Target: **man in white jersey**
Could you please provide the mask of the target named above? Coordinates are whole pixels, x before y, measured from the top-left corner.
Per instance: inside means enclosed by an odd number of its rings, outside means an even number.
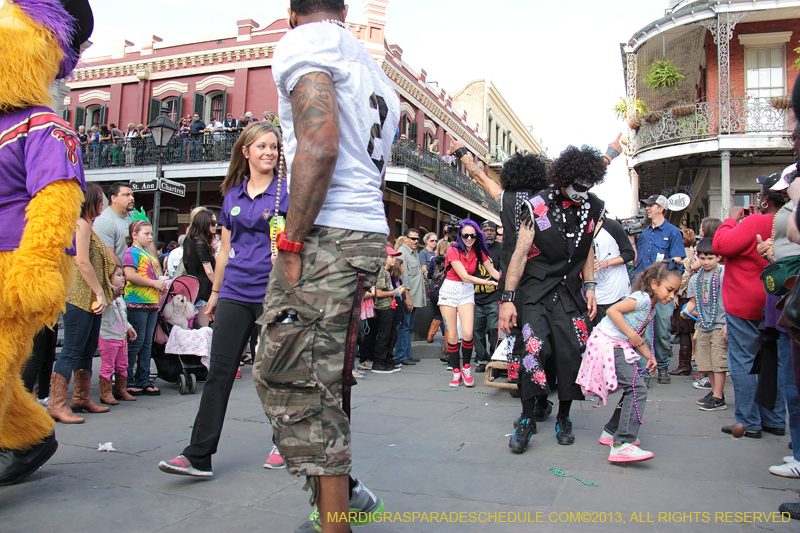
[[[383,174],[389,159],[394,132],[399,121],[399,100],[389,81],[370,54],[343,24],[348,10],[342,0],[290,0],[289,31],[276,47],[272,69],[279,95],[279,111],[288,173],[290,202],[284,231],[277,235],[278,260],[273,269],[266,294],[260,346],[261,368],[256,380],[266,382],[266,390],[261,399],[273,427],[274,439],[291,475],[305,475],[312,493],[311,502],[319,507],[295,531],[345,532],[383,512],[383,502],[349,475],[351,468],[349,409],[349,388],[354,382],[351,372],[363,289],[372,285],[385,261],[388,229],[383,206]],[[352,510],[362,511],[354,518],[342,520]]]

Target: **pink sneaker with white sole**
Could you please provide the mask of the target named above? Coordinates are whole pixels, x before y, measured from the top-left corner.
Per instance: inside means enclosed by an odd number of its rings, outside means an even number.
[[[464,385],[468,387],[474,387],[474,380],[472,376],[471,369],[471,365],[463,365],[461,371],[463,379]]]
[[[462,377],[461,373],[459,369],[454,369],[453,374],[453,379],[449,384],[450,387],[452,387],[456,388],[460,386],[462,381]]]
[[[613,435],[608,432],[603,430],[599,439],[598,438],[598,442],[603,445],[613,445]],[[640,441],[638,438],[633,444],[637,446],[640,445]]]
[[[267,459],[263,466],[264,468],[269,469],[281,469],[285,468],[285,463],[277,447],[274,444]]]

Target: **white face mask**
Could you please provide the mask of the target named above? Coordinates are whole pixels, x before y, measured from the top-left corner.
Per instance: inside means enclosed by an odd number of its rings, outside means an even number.
[[[583,192],[579,192],[574,189],[573,185],[569,185],[565,191],[567,195],[571,200],[576,202],[580,202],[584,200],[588,197],[588,191]]]

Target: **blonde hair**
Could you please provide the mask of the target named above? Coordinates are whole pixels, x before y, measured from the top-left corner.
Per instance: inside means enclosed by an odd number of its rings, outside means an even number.
[[[207,208],[202,206],[198,206],[193,209],[190,213],[189,218],[189,223],[187,229],[187,234],[188,232],[188,228],[191,227],[193,222],[196,215],[201,212],[207,210]]]
[[[437,243],[436,249],[435,251],[436,255],[442,255],[446,254],[450,244],[445,236]]]
[[[231,159],[228,172],[220,187],[221,191],[224,197],[230,190],[243,182],[250,173],[249,163],[243,152],[260,138],[269,133],[273,133],[276,137],[279,155],[278,160],[278,168],[273,170],[274,174],[280,179],[285,179],[285,161],[283,153],[281,133],[272,123],[262,121],[252,123],[245,127],[233,147],[231,153]]]

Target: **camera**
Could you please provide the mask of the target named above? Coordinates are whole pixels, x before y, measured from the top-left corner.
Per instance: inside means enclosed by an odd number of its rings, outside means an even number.
[[[462,220],[455,216],[456,215],[451,215],[449,220],[445,224],[446,229],[449,240],[453,241],[457,240],[459,227],[462,221]]]
[[[637,235],[641,233],[645,226],[644,223],[647,217],[645,210],[640,208],[639,213],[633,217],[622,219],[618,219],[618,221],[629,236]]]

